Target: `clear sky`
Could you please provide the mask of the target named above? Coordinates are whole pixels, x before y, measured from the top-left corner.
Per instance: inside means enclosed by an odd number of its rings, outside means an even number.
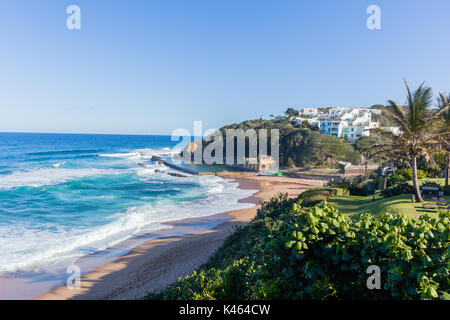
[[[205,128],[218,127],[228,123],[279,114],[288,107],[314,106],[323,107],[332,105],[362,107],[385,102],[389,99],[404,102],[405,90],[402,82],[405,77],[414,88],[423,80],[436,91],[450,92],[450,0],[331,0],[306,1],[294,0],[63,0],[0,0],[0,131],[102,133],[169,134],[176,128],[193,129],[193,120],[203,120]],[[81,9],[81,30],[67,30],[66,25],[66,7],[76,3]],[[366,26],[367,8],[371,3],[381,7],[381,30],[368,30]]]

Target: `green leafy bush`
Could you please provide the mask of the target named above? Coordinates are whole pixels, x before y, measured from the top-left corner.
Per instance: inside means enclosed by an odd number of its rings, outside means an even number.
[[[349,188],[352,182],[347,178],[337,180],[333,179],[327,182],[327,186],[336,188],[341,189],[343,193],[342,195],[348,195],[349,193]]]
[[[349,191],[350,195],[354,195],[363,196],[373,195],[375,192],[375,182],[373,179],[369,179],[358,183],[354,183],[349,186]]]
[[[389,187],[402,183],[404,183],[411,180],[402,175],[397,173],[392,173],[386,176],[386,183],[387,187]]]
[[[407,182],[412,180],[412,169],[410,168],[405,168],[397,170],[395,173],[392,173],[386,176],[387,185],[388,187],[396,185],[402,183]],[[423,179],[427,178],[427,173],[421,169],[417,170],[418,179]]]
[[[383,214],[377,217],[365,213],[357,219],[351,219],[341,214],[329,204],[323,203],[311,209],[302,208],[302,198],[288,200],[284,194],[263,204],[256,217],[249,225],[239,229],[229,237],[222,248],[211,258],[209,262],[191,275],[179,280],[161,293],[148,295],[148,299],[440,299],[448,298],[450,289],[449,259],[450,249],[450,212],[442,212],[437,219],[425,215],[416,220],[400,215]],[[369,290],[366,283],[369,276],[366,272],[370,265],[378,265],[381,271],[381,290]]]
[[[327,202],[332,196],[336,196],[347,195],[349,194],[348,190],[341,188],[320,187],[322,188],[311,189],[304,192],[297,198],[302,201],[302,206],[307,207],[312,207],[323,202]]]
[[[336,189],[336,193],[335,196],[345,196],[350,194],[348,189],[342,188],[333,188]]]
[[[333,180],[328,182],[328,186],[334,187],[338,187],[344,190],[346,190],[344,195],[348,194],[353,195],[365,196],[374,194],[376,189],[377,173],[370,171],[365,174],[355,176],[350,178],[346,177],[342,179],[338,180]]]
[[[449,185],[445,187],[444,186],[443,191],[444,195],[449,196],[450,196],[450,185]]]
[[[423,182],[422,182],[420,186],[421,188],[424,187],[436,187],[440,189],[441,189],[441,185],[437,182],[433,181],[425,181]]]
[[[412,180],[412,168],[402,168],[404,169],[397,170],[397,174],[403,175],[407,180]],[[427,178],[427,175],[425,171],[418,169],[417,172],[418,179],[423,179]]]
[[[412,169],[410,168],[404,168],[399,170],[398,170],[394,173],[388,174],[386,178],[387,184],[388,187],[401,183],[409,181],[413,180],[412,179]],[[417,178],[419,179],[423,179],[427,178],[427,173],[421,169],[417,170]]]
[[[387,198],[399,195],[406,194],[414,194],[414,189],[412,185],[406,182],[407,183],[403,183],[392,186],[381,191],[382,195]]]

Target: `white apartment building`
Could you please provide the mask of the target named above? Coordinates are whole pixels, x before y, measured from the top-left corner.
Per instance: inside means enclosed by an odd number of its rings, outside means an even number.
[[[332,107],[327,114],[319,114],[313,115],[308,119],[300,117],[295,118],[294,123],[298,125],[306,121],[311,125],[316,125],[322,133],[344,138],[351,142],[354,142],[364,136],[370,136],[370,132],[369,129],[378,128],[378,122],[372,122],[372,109],[360,108],[352,108]]]

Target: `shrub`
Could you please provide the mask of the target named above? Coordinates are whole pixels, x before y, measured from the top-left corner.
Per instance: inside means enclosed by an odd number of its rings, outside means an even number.
[[[450,211],[442,212],[437,219],[425,215],[416,220],[400,215],[383,214],[377,217],[365,213],[354,220],[344,216],[329,204],[321,204],[311,209],[301,208],[301,199],[292,201],[280,196],[263,204],[254,221],[231,236],[206,265],[190,276],[181,279],[162,292],[146,297],[153,299],[440,299],[448,299],[450,295],[448,242],[450,229]],[[365,272],[370,265],[378,265],[381,271],[382,288],[378,290],[368,290],[366,284],[369,275]]]
[[[412,180],[412,169],[410,168],[404,168],[398,170],[394,173],[392,173],[386,176],[387,185],[388,187],[402,183],[407,182]],[[427,174],[425,171],[421,170],[417,170],[418,174],[418,179],[423,179],[427,178]]]
[[[321,203],[329,201],[330,197],[334,196],[338,196],[349,195],[349,191],[343,188],[339,188],[321,187],[322,188],[311,189],[306,191],[299,195],[298,200],[302,200],[302,205],[305,207],[312,207]]]
[[[349,188],[349,191],[350,195],[354,195],[363,196],[373,195],[375,192],[375,182],[373,179],[369,179],[361,182],[357,184],[351,184]]]
[[[345,196],[350,194],[348,189],[344,188],[334,188],[332,189],[336,189],[336,193],[335,196]]]
[[[397,174],[402,176],[408,181],[412,180],[412,168],[404,168],[396,171],[396,175]],[[425,171],[418,169],[417,171],[418,179],[423,179],[427,178],[427,175]]]
[[[338,189],[336,188],[323,187],[321,188],[311,189],[307,190],[301,194],[299,195],[298,199],[302,201],[302,205],[306,207],[312,207],[319,204],[323,202],[327,202],[331,196],[335,196],[338,195]]]
[[[367,195],[371,195],[375,193],[377,176],[375,172],[370,171],[362,175],[358,175],[350,178],[346,177],[342,179],[338,180],[333,180],[327,183],[329,186],[343,188],[341,189],[347,190],[345,194],[366,196]]]
[[[445,194],[443,195],[450,196],[450,185],[446,186],[443,188],[443,192]]]
[[[392,173],[386,176],[386,183],[387,187],[393,186],[398,184],[403,183],[408,181],[408,179],[404,177],[404,176],[397,173]]]
[[[413,186],[406,182],[407,183],[403,183],[392,186],[381,191],[381,194],[386,198],[395,196],[403,194],[414,194],[414,190]]]
[[[424,187],[436,187],[440,189],[441,189],[441,185],[437,182],[431,181],[425,181],[423,182],[422,182],[420,186],[421,188]]]
[[[337,180],[333,179],[329,181],[328,180],[327,186],[342,189],[342,192],[349,194],[349,188],[351,184],[351,181],[347,178],[342,178],[344,179]]]

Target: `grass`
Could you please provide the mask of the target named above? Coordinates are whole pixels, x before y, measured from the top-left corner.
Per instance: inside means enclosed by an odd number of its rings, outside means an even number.
[[[398,213],[402,213],[412,218],[417,218],[421,215],[426,213],[433,217],[437,217],[439,210],[432,209],[428,210],[423,208],[421,203],[411,203],[411,194],[400,195],[388,198],[384,198],[377,194],[375,196],[375,202],[372,201],[372,196],[337,196],[330,198],[329,202],[344,214],[353,215],[365,212],[377,215],[385,212]],[[446,202],[450,201],[450,197],[446,195],[445,200]]]
[[[424,179],[420,179],[419,181],[419,185],[420,185],[425,182],[428,181],[435,182],[439,183],[442,187],[445,185],[445,179],[443,178],[426,178]],[[412,181],[408,181],[409,184],[412,185]]]
[[[334,196],[328,201],[333,204],[342,214],[353,215],[365,212],[377,215],[385,212],[398,213],[402,213],[412,218],[416,218],[425,213],[437,217],[440,210],[432,209],[424,209],[421,203],[411,203],[411,194],[400,195],[388,198],[384,198],[379,193],[375,193],[375,202],[372,201],[372,196]],[[444,186],[445,178],[428,178],[419,180],[419,185],[426,181],[438,182],[442,186]],[[450,196],[445,196],[445,202],[450,202]],[[412,185],[412,181],[408,182]]]

